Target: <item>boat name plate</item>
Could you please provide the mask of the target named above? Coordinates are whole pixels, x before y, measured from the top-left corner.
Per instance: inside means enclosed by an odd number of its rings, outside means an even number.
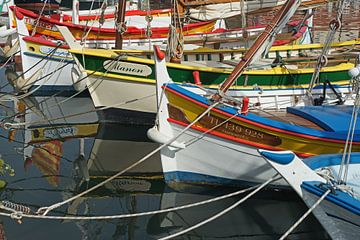
[[[152,73],[152,69],[148,66],[140,64],[123,62],[111,60],[105,60],[103,66],[107,71],[123,74],[125,74],[139,76],[148,76]]]

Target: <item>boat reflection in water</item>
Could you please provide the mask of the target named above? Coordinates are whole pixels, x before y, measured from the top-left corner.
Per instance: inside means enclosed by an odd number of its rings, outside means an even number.
[[[147,127],[131,126],[114,123],[98,123],[96,112],[70,118],[64,116],[91,110],[92,104],[87,105],[85,99],[74,99],[66,103],[73,107],[49,110],[50,102],[46,105],[41,103],[41,98],[35,98],[36,111],[27,111],[23,120],[27,123],[24,129],[25,142],[24,146],[25,170],[22,161],[13,161],[16,176],[2,193],[2,198],[14,202],[22,202],[36,210],[41,206],[49,206],[78,194],[131,165],[159,146],[148,141],[146,135]],[[52,212],[48,215],[75,216],[99,216],[144,212],[175,207],[208,199],[239,190],[234,188],[202,187],[180,184],[176,185],[176,190],[164,184],[159,155],[154,156],[122,176]],[[168,213],[158,214],[134,218],[114,219],[103,221],[61,221],[42,221],[26,219],[26,223],[20,228],[10,219],[4,217],[4,224],[8,238],[18,238],[31,231],[34,238],[64,239],[60,232],[66,232],[67,236],[78,239],[116,239],[120,238],[131,239],[151,239],[166,236],[191,226],[210,217],[233,204],[243,196],[238,196],[201,206]],[[306,211],[306,207],[295,194],[278,192],[264,192],[258,194],[227,214],[179,238],[180,239],[276,239],[283,233]],[[326,239],[327,235],[313,217],[309,217],[290,235],[289,239]],[[46,226],[47,231],[33,231],[33,229],[42,229]],[[36,167],[31,167],[29,163],[30,159]]]
[[[91,99],[83,97],[69,99],[64,97],[27,97],[20,102],[24,105],[25,112],[24,119],[25,124],[24,133],[25,145],[23,150],[24,162],[24,167],[27,171],[32,164],[43,174],[47,176],[47,180],[51,185],[56,186],[59,184],[60,166],[62,160],[66,159],[86,167],[86,148],[90,148],[94,136],[96,135],[98,127],[98,118],[93,105]]]

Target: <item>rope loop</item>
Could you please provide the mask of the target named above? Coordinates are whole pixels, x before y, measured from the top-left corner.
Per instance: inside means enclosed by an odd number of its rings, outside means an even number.
[[[125,23],[121,22],[123,23],[118,23],[117,25],[117,29],[120,34],[122,35],[127,31],[127,27]]]
[[[10,214],[10,218],[17,221],[18,224],[22,224],[22,213],[20,212],[14,212]]]
[[[153,16],[151,15],[147,15],[146,14],[145,19],[149,24],[153,19]]]
[[[326,55],[322,55],[320,58],[320,62],[321,66],[322,67],[326,66],[328,63],[328,57]]]
[[[336,31],[341,27],[341,23],[339,19],[333,19],[329,24],[329,26],[330,30],[335,31]]]

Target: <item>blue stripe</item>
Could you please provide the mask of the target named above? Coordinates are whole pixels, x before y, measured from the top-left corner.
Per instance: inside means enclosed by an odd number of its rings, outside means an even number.
[[[331,193],[327,195],[325,199],[330,202],[337,205],[338,206],[357,215],[360,215],[360,201],[358,200],[346,193],[337,189],[336,188],[335,193]],[[308,181],[302,183],[301,186],[303,189],[317,196],[321,197],[328,188],[330,186],[326,185],[322,185],[325,187],[323,188],[319,187],[320,182],[316,181]]]
[[[303,160],[312,170],[316,170],[321,168],[324,167],[340,165],[341,163],[342,158],[343,154],[323,154],[321,155],[312,157],[304,159]],[[360,153],[351,153],[350,159],[350,163],[353,164],[360,164]]]
[[[292,132],[321,138],[337,140],[341,140],[345,141],[347,137],[347,131],[335,131],[337,132],[322,131],[318,130],[290,124],[262,117],[255,114],[250,113],[246,115],[238,115],[238,117],[257,123],[262,124],[274,128],[282,130],[289,132]],[[173,83],[166,86],[172,90],[190,98],[202,104],[209,106],[212,102],[208,99],[195,93],[183,88],[180,84]],[[222,106],[217,108],[231,115],[236,114],[238,109],[232,107],[226,106]],[[360,141],[360,131],[358,128],[354,138],[354,142]],[[319,112],[321,112],[322,106],[319,106]],[[341,111],[339,110],[338,114],[341,114]],[[333,108],[338,107],[336,106],[332,106]],[[347,107],[352,107],[351,105]],[[345,106],[341,106],[342,108]]]
[[[48,56],[44,55],[38,54],[27,52],[25,52],[24,55],[25,55],[41,59],[49,60],[58,62],[71,63],[75,63],[75,61],[74,60],[70,60],[63,58],[59,57],[55,58],[57,57],[51,57],[51,55]]]

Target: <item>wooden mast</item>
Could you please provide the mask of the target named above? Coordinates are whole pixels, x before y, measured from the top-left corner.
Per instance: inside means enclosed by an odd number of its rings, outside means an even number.
[[[118,5],[117,17],[116,22],[116,35],[115,48],[118,49],[122,49],[123,38],[123,34],[124,34],[126,30],[125,19],[126,4],[126,0],[119,0]]]
[[[271,36],[275,34],[278,29],[278,25],[285,17],[289,12],[296,4],[298,5],[296,8],[300,5],[301,1],[299,0],[288,0],[278,12],[271,23],[266,27],[264,31],[257,39],[250,49],[246,53],[242,58],[238,65],[234,69],[227,79],[223,83],[220,88],[220,94],[225,93],[234,82],[242,73],[247,66],[252,62],[254,56],[258,54],[260,49]]]

